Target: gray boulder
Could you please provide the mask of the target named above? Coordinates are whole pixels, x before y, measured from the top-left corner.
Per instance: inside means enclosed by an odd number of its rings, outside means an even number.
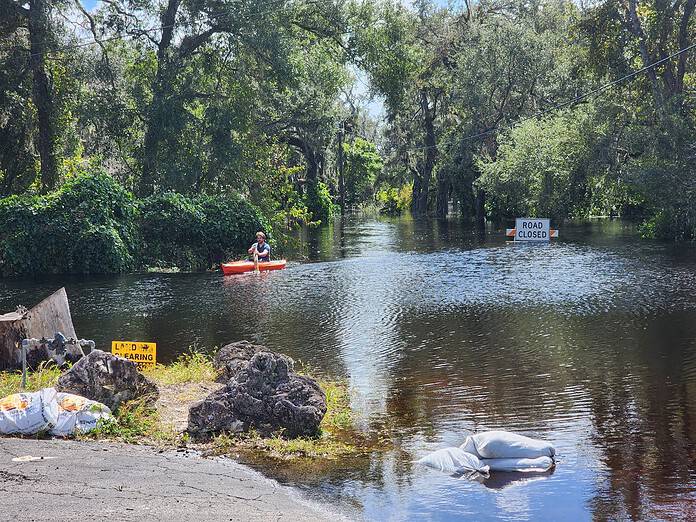
[[[314,379],[297,375],[292,370],[292,360],[284,355],[267,351],[257,351],[248,361],[239,361],[234,374],[225,387],[215,392],[202,401],[192,406],[189,412],[189,432],[197,436],[222,431],[246,431],[253,427],[266,436],[283,429],[285,435],[291,437],[316,435],[326,410],[326,396]]]
[[[149,403],[153,403],[158,399],[159,393],[155,384],[138,372],[136,363],[100,350],[93,350],[90,354],[82,358],[58,379],[57,390],[74,394],[103,403],[114,411],[122,402],[140,398]]]
[[[240,432],[248,430],[249,426],[239,419],[235,410],[234,405],[228,390],[224,387],[211,394],[205,399],[193,405],[189,410],[188,430],[191,434],[198,435],[221,432]]]
[[[263,352],[271,352],[265,346],[254,344],[243,339],[242,341],[232,342],[222,347],[215,355],[213,359],[213,364],[215,368],[219,373],[216,382],[225,384],[236,375],[239,370],[246,368],[248,362],[256,353]],[[277,353],[277,356],[284,358],[290,370],[293,370],[294,361],[289,357],[283,354]]]

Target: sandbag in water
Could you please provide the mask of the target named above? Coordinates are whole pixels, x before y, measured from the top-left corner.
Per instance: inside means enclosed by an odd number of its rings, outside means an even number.
[[[481,462],[475,455],[466,452],[459,448],[454,447],[450,448],[446,448],[435,451],[416,461],[416,462],[443,472],[452,473],[458,473],[477,472],[485,475],[489,472],[489,467]]]
[[[534,459],[538,457],[554,457],[556,448],[550,443],[545,441],[534,439],[514,433],[503,431],[488,431],[469,436],[459,448],[482,459],[521,459],[525,458]]]
[[[554,461],[551,457],[545,456],[534,458],[512,458],[490,459],[479,459],[482,463],[490,468],[490,471],[511,472],[546,472],[554,466]]]

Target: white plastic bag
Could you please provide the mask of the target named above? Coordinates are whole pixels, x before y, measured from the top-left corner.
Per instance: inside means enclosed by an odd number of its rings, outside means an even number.
[[[473,454],[480,458],[491,459],[528,458],[532,459],[544,456],[551,457],[555,456],[555,448],[548,442],[527,437],[514,433],[503,431],[490,431],[469,436],[460,447],[465,451]]]
[[[0,434],[24,434],[29,435],[48,430],[57,423],[57,406],[55,402],[55,389],[47,388],[37,392],[13,394],[0,400]]]
[[[490,469],[485,465],[474,455],[459,448],[453,447],[451,448],[446,448],[435,451],[416,461],[418,463],[448,473],[457,473],[478,472],[486,475]]]
[[[107,419],[111,417],[111,412],[109,408],[100,402],[93,401],[77,395],[59,392],[56,395],[56,401],[58,409],[57,421],[54,427],[50,430],[50,434],[54,436],[68,436],[76,434],[77,432],[86,433],[95,429],[100,419]]]
[[[549,470],[554,466],[553,458],[546,456],[534,458],[512,458],[490,459],[481,459],[481,462],[489,467],[491,471],[514,472],[543,472]]]

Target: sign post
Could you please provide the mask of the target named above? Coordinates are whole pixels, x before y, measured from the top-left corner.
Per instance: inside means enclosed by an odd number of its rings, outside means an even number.
[[[156,343],[124,341],[112,341],[112,347],[111,351],[113,355],[119,356],[127,359],[137,364],[138,370],[142,370],[155,367],[156,363]]]
[[[514,238],[514,241],[548,241],[552,238],[558,238],[558,230],[550,229],[550,220],[547,218],[516,218],[515,228],[511,229],[506,229],[506,236]]]

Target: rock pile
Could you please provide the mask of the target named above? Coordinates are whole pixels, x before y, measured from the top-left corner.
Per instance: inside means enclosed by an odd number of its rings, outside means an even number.
[[[243,341],[229,344],[221,349],[214,361],[227,385],[191,407],[189,414],[188,431],[197,436],[224,431],[240,432],[253,428],[266,435],[282,430],[287,437],[312,436],[318,433],[320,423],[326,412],[326,396],[314,379],[294,373],[292,359],[284,355],[270,351],[263,347]]]

